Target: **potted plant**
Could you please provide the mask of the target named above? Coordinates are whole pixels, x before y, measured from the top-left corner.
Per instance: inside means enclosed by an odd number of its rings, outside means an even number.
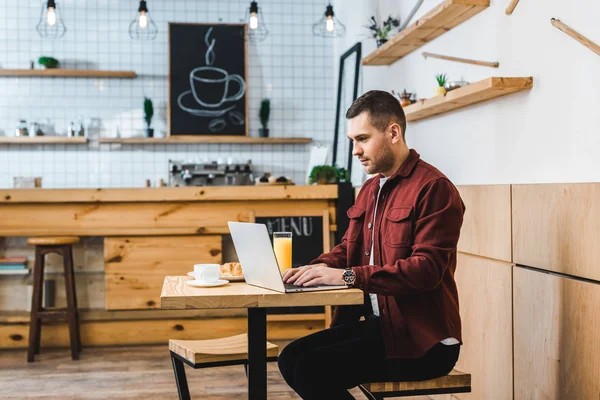
[[[57,68],[59,65],[59,61],[56,59],[52,57],[47,57],[43,56],[38,58],[38,63],[47,69]]]
[[[260,121],[263,128],[259,128],[259,136],[265,138],[269,136],[268,124],[270,113],[270,99],[262,99],[259,114]]]
[[[151,127],[151,123],[153,116],[154,113],[152,100],[150,98],[146,97],[145,96],[144,105],[144,118],[147,126],[146,133],[146,137],[150,138],[153,137],[153,130]]]
[[[334,184],[340,182],[345,182],[349,180],[348,172],[343,168],[339,168],[334,166],[326,165],[321,165],[313,167],[313,168],[309,176],[309,184]]]
[[[445,95],[446,93],[445,85],[447,81],[447,77],[446,74],[439,74],[435,76],[438,84],[438,87],[436,87],[436,95]]]
[[[379,47],[387,41],[391,32],[400,25],[400,18],[394,18],[390,16],[379,26],[374,16],[369,19],[369,25],[366,26],[369,30],[373,38],[376,39],[377,47]]]

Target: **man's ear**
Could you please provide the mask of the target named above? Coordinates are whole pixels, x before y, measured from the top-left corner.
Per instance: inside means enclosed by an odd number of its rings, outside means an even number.
[[[393,123],[389,126],[388,130],[392,141],[392,144],[395,144],[403,140],[402,130],[398,123]]]

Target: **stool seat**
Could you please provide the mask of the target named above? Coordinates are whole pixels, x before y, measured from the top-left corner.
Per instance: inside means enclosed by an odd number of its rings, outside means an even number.
[[[38,237],[28,238],[28,244],[31,245],[43,246],[48,245],[46,246],[55,245],[69,245],[78,243],[81,239],[79,237],[71,236],[64,236],[60,237]]]
[[[471,375],[457,370],[452,370],[448,375],[433,379],[422,381],[409,382],[405,381],[391,382],[374,382],[362,384],[359,387],[368,398],[372,398],[379,399],[387,397],[413,396],[424,395],[459,393],[467,393],[471,391]]]
[[[246,333],[234,336],[209,340],[169,340],[169,350],[195,366],[200,364],[238,361],[243,362],[248,360],[248,338]],[[266,344],[267,350],[267,358],[277,357],[279,353],[279,347],[276,345],[267,341]]]

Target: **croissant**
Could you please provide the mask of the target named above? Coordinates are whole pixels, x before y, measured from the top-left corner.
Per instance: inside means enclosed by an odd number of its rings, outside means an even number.
[[[241,265],[239,262],[232,262],[221,265],[220,271],[222,276],[242,276],[242,272]]]

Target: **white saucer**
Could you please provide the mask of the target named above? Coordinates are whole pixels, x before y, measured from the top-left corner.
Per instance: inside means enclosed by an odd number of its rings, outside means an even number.
[[[211,283],[195,280],[189,280],[185,283],[191,286],[198,287],[216,287],[224,285],[229,283],[229,281],[227,280],[219,280],[215,282],[211,282]]]
[[[244,281],[244,276],[233,276],[222,275],[219,279],[223,280],[234,281]],[[188,272],[187,275],[191,277],[195,277],[194,272]]]
[[[218,117],[223,115],[235,108],[235,104],[221,109],[213,110],[202,109],[196,107],[202,107],[197,103],[195,103],[191,89],[182,93],[178,97],[177,102],[181,110],[185,111],[195,116],[204,117]],[[193,100],[195,104],[191,105]],[[184,106],[184,102],[186,103]]]
[[[245,280],[244,276],[228,276],[224,275],[219,277],[221,278],[219,279],[223,279],[235,282],[238,281],[243,281]]]

